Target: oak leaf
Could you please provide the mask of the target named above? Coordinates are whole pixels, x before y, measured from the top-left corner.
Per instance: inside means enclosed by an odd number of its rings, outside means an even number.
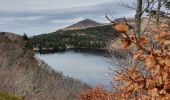
[[[156,97],[159,96],[158,93],[158,89],[156,88],[154,88],[148,91],[148,92],[152,97]]]
[[[165,89],[161,89],[163,90],[159,91],[159,94],[163,95],[166,94],[166,90]]]
[[[151,25],[150,30],[151,32],[158,33],[162,30],[166,28],[166,29],[170,26],[168,24],[164,23],[160,23],[159,25],[155,24]]]
[[[128,24],[124,23],[119,23],[113,26],[116,31],[122,33],[127,33],[128,32],[130,28]]]
[[[159,32],[159,28],[158,25],[154,24],[152,26],[151,24],[150,30],[151,32],[158,33]]]
[[[133,56],[133,60],[136,60],[143,54],[143,50],[138,50]]]
[[[124,48],[128,48],[131,44],[131,42],[127,37],[123,37],[122,39],[121,37],[121,43]]]
[[[164,23],[160,23],[159,25],[160,29],[168,28],[170,26],[168,24]]]
[[[148,43],[148,39],[145,37],[142,36],[138,39],[137,44],[140,46],[144,46],[144,44]]]
[[[167,72],[163,72],[163,81],[167,80],[169,74]]]
[[[170,40],[165,40],[163,44],[166,45],[170,45]]]
[[[156,40],[159,41],[161,40],[161,38],[160,34],[156,34],[155,37]]]
[[[165,64],[166,66],[170,66],[170,57],[166,57],[165,60]]]
[[[151,55],[147,55],[149,56],[146,56],[145,60],[145,64],[146,64],[148,68],[154,67],[155,63],[154,57]]]

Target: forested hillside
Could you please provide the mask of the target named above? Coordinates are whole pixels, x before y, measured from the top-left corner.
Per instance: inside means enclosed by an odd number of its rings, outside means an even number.
[[[112,39],[117,37],[118,36],[114,30],[111,25],[107,25],[103,26],[100,26],[83,29],[73,30],[69,30],[65,31],[63,30],[59,30],[55,32],[52,33],[39,35],[31,37],[30,39],[34,47],[34,48],[38,48],[40,50],[59,50],[71,48],[82,48],[91,50],[104,49],[107,45],[108,41],[109,41]]]

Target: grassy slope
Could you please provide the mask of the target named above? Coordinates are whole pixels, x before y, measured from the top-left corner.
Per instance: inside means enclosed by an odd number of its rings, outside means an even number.
[[[0,93],[0,100],[24,100],[23,97],[17,96],[12,95],[7,93]]]

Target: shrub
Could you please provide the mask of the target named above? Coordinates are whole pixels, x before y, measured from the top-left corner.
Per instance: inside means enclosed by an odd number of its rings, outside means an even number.
[[[154,99],[169,100],[170,98],[170,39],[170,30],[169,26],[164,23],[163,23],[156,27],[153,27],[156,25],[151,25],[150,31],[155,34],[150,35],[149,37],[144,34],[140,36],[137,36],[134,29],[129,27],[129,31],[128,29],[129,25],[125,23],[120,23],[122,24],[118,24],[114,25],[114,27],[118,32],[122,33],[121,36],[121,41],[122,45],[125,49],[129,49],[133,53],[132,62],[130,66],[125,66],[116,71],[116,76],[114,80],[116,85],[113,86],[114,92],[109,93],[102,89],[94,88],[85,92],[80,95],[80,99],[83,100],[101,100],[99,99],[97,98],[100,97],[100,96],[105,99],[101,99],[104,100],[137,100],[135,99],[142,100],[149,100],[151,99],[156,100]],[[102,94],[102,96],[100,95],[98,94]]]

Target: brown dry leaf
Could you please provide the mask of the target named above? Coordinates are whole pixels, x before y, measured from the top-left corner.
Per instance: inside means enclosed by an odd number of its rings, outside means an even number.
[[[159,50],[153,50],[153,53],[152,54],[154,58],[157,58],[161,56],[161,51]]]
[[[128,84],[125,85],[125,88],[129,88],[133,83],[134,82],[130,81],[126,83]]]
[[[154,88],[148,91],[149,93],[152,97],[156,97],[159,96],[158,93],[158,89],[156,88]]]
[[[115,79],[117,81],[123,81],[125,78],[125,76],[121,74],[118,74]]]
[[[140,37],[138,41],[137,42],[138,45],[140,46],[144,46],[144,43],[145,45],[148,41],[149,40],[145,38],[147,37],[142,37],[144,36]]]
[[[151,52],[152,50],[152,48],[150,47],[146,47],[144,48],[146,52]]]
[[[133,56],[133,60],[136,60],[143,54],[143,50],[138,50]]]
[[[165,31],[160,33],[159,33],[161,37],[163,37],[170,36],[170,33]]]
[[[155,65],[154,69],[152,70],[151,71],[151,75],[154,77],[158,75],[160,73],[161,69],[160,65]]]
[[[166,37],[170,36],[170,33],[168,32],[162,32],[160,33],[155,35],[155,39],[162,45],[166,45],[170,44],[170,41],[163,38]]]
[[[165,23],[160,23],[159,27],[161,28],[159,29],[168,28],[169,26],[169,25]]]
[[[170,66],[170,57],[166,57],[165,60],[165,64],[166,66]]]
[[[157,57],[158,62],[162,65],[166,64],[165,63],[165,60],[166,56],[165,56],[161,55],[163,56]]]
[[[164,66],[164,71],[165,69],[168,73],[169,71],[170,67],[166,66]]]
[[[165,40],[163,39],[162,39],[159,41],[160,45],[164,45]]]
[[[170,80],[169,79],[165,81],[164,84],[164,89],[170,89]]]
[[[119,23],[113,26],[116,31],[122,33],[127,33],[129,30],[129,25],[125,23]]]
[[[138,83],[135,83],[134,86],[134,91],[139,91],[140,87],[141,88]]]
[[[162,86],[163,82],[163,77],[161,76],[158,77],[159,84],[161,84]]]
[[[155,24],[151,25],[150,30],[152,32],[157,33],[164,29],[169,27],[168,24],[164,23],[160,23],[160,25]]]
[[[170,44],[170,40],[165,40],[164,43],[164,45],[169,45]]]
[[[152,55],[148,55],[147,57],[146,55],[145,62],[145,63],[149,69],[150,68],[153,67],[155,65],[155,61],[153,56]]]
[[[134,71],[134,69],[130,67],[129,67],[127,71],[128,75],[131,75]]]
[[[159,41],[161,40],[161,38],[160,34],[156,34],[155,37],[156,40]]]
[[[166,94],[166,90],[162,89],[162,90],[158,92],[162,95]]]
[[[165,32],[168,34],[170,34],[170,27],[168,31]]]
[[[162,73],[163,77],[163,81],[166,81],[168,77],[169,74],[166,72],[164,72]]]
[[[160,99],[157,100],[170,100],[170,94],[166,93],[163,97],[162,95]]]
[[[154,87],[156,83],[155,80],[151,79],[146,79],[146,88],[150,88]]]
[[[121,42],[123,47],[126,48],[130,46],[131,44],[131,42],[128,38],[124,37],[122,39],[121,37]]]
[[[159,32],[159,28],[156,24],[152,24],[154,25],[151,25],[150,30],[151,32],[158,33]]]

